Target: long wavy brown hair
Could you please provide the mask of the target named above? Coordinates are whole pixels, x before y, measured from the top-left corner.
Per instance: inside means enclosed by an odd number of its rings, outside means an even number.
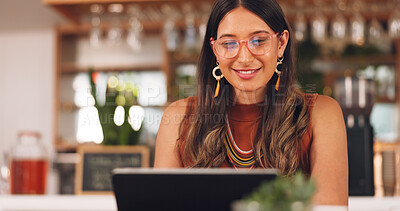
[[[183,149],[182,160],[187,167],[219,167],[227,156],[223,140],[227,129],[226,124],[227,109],[231,103],[232,86],[224,79],[220,80],[222,88],[218,97],[214,98],[216,82],[212,75],[212,70],[216,63],[216,58],[213,52],[209,41],[211,37],[216,38],[218,25],[224,16],[230,11],[240,6],[256,14],[268,24],[274,32],[281,33],[285,30],[291,31],[288,23],[278,3],[274,0],[216,0],[214,4],[208,21],[207,28],[198,64],[197,79],[198,79],[197,102],[192,113],[186,115],[184,121],[180,124],[178,147]],[[258,126],[253,143],[253,148],[258,166],[266,168],[277,168],[286,174],[293,174],[301,165],[303,161],[299,154],[301,147],[301,138],[307,131],[310,120],[310,116],[308,112],[304,95],[294,87],[295,80],[294,75],[293,45],[290,36],[284,54],[283,64],[279,66],[282,72],[279,91],[274,90],[278,74],[274,74],[266,86],[266,93],[261,114],[262,119]]]

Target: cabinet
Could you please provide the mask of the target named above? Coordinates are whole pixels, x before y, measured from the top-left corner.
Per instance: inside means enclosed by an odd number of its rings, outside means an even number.
[[[93,3],[99,3],[105,7],[112,3],[118,2],[125,6],[131,3],[137,3],[147,11],[153,8],[160,10],[161,3],[168,3],[176,7],[181,6],[183,1],[134,1],[66,1],[48,0],[44,2],[51,5],[67,17],[73,16],[69,23],[58,26],[56,30],[57,35],[56,56],[55,109],[54,145],[58,155],[55,163],[61,175],[61,181],[60,193],[65,194],[73,193],[74,164],[78,162],[79,158],[74,152],[83,140],[99,142],[107,139],[109,144],[121,143],[120,139],[129,140],[137,139],[137,134],[140,134],[138,143],[149,146],[153,153],[155,139],[164,109],[171,102],[194,94],[195,89],[194,78],[198,51],[188,54],[182,51],[169,51],[166,46],[166,37],[162,34],[164,25],[163,20],[142,20],[143,29],[141,38],[142,49],[137,51],[129,47],[125,40],[129,25],[124,18],[119,25],[123,32],[122,41],[119,45],[111,45],[107,43],[106,35],[112,26],[110,22],[104,21],[99,26],[101,33],[101,46],[90,46],[90,33],[93,26],[86,20],[81,20],[81,14],[87,13],[89,6]],[[115,83],[117,78],[119,82],[124,82],[125,90],[130,88],[129,97],[116,86],[112,95],[105,87],[110,87],[109,83]],[[125,120],[116,119],[113,112],[117,113],[117,105],[123,104],[120,99],[127,102],[122,107],[125,112]],[[129,119],[131,108],[139,109],[144,108],[144,118]],[[183,36],[186,23],[182,20],[177,20],[176,25],[179,34]],[[95,102],[102,105],[98,107],[87,106],[93,104],[93,97],[100,93],[104,98],[96,98]],[[121,126],[114,126],[114,132],[103,125],[104,121],[113,125],[122,124]],[[143,121],[138,133],[133,132],[136,123]],[[88,137],[81,131],[91,131],[95,136]],[[195,27],[199,26],[200,20],[195,19]],[[81,112],[89,107],[91,111]],[[95,90],[92,82],[96,82]],[[99,129],[101,124],[103,132]],[[124,142],[121,144],[133,144]]]
[[[131,26],[126,15],[121,15],[118,26],[122,31],[122,41],[117,45],[107,44],[107,33],[115,26],[109,14],[103,14],[101,23],[97,26],[100,32],[101,46],[91,46],[90,35],[94,26],[90,22],[90,5],[99,4],[105,9],[113,3],[117,3],[126,8],[133,4],[143,9],[143,12],[161,12],[167,3],[170,8],[183,8],[187,2],[194,8],[204,7],[204,2],[193,1],[153,1],[136,0],[114,1],[84,1],[72,0],[68,1],[46,0],[43,2],[52,7],[69,19],[69,23],[57,27],[56,64],[55,124],[54,135],[55,147],[58,152],[73,152],[80,142],[90,139],[83,134],[79,135],[79,127],[88,122],[93,121],[98,123],[117,121],[114,117],[100,115],[99,119],[90,119],[97,114],[85,113],[82,118],[82,108],[92,103],[94,96],[97,112],[101,112],[98,104],[104,104],[105,96],[109,96],[108,88],[110,76],[124,82],[124,86],[129,89],[133,97],[127,97],[126,92],[122,93],[117,86],[113,101],[117,104],[112,109],[121,104],[120,96],[129,106],[125,106],[125,122],[129,120],[130,105],[138,105],[144,108],[145,114],[143,125],[147,125],[146,131],[141,133],[141,143],[153,146],[155,137],[161,118],[163,110],[170,102],[195,94],[195,77],[198,49],[189,54],[179,50],[171,51],[167,49],[163,34],[164,20],[160,19],[153,19],[149,16],[142,19],[141,50],[132,49],[125,41],[128,32]],[[182,38],[187,23],[182,19],[174,21],[176,29]],[[196,28],[201,22],[200,18],[201,14],[197,14],[193,24]],[[100,135],[92,138],[96,143],[105,138]],[[102,81],[102,85],[97,86],[96,80]],[[99,93],[103,95],[103,99],[97,99]],[[96,134],[100,134],[98,125]],[[85,131],[92,130],[86,126]],[[211,1],[205,1],[209,5]],[[205,11],[200,9],[195,11]],[[146,96],[146,99],[140,96]]]

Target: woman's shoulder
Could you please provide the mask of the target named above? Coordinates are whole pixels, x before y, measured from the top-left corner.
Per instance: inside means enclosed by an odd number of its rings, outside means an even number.
[[[339,111],[341,112],[340,106],[335,99],[325,95],[320,95],[317,93],[303,93],[305,100],[306,105],[313,114],[318,115],[329,113],[329,111]]]
[[[313,110],[314,116],[324,116],[328,115],[329,116],[333,115],[340,114],[342,115],[342,111],[340,106],[338,102],[334,99],[328,96],[324,95],[318,95],[318,97],[316,97],[315,102],[313,106]]]
[[[343,122],[343,114],[340,106],[338,102],[334,99],[328,96],[322,95],[318,95],[318,96],[315,100],[315,102],[312,107],[312,111],[313,115],[311,120],[314,126],[326,126],[327,122],[335,123],[333,122],[339,123]]]
[[[305,103],[308,109],[310,115],[311,121],[311,125],[313,125],[313,129],[316,126],[325,125],[327,119],[332,120],[341,121],[342,118],[343,120],[343,116],[341,108],[338,102],[334,99],[328,96],[324,95],[320,95],[316,93],[311,94],[309,93],[303,93],[305,99]]]
[[[169,118],[173,118],[175,120],[180,120],[179,123],[183,119],[186,114],[188,110],[188,109],[193,108],[194,104],[195,105],[197,98],[198,97],[189,97],[187,98],[178,100],[172,103],[165,109],[163,117],[165,121],[166,118],[171,119]]]
[[[180,160],[179,153],[176,149],[176,142],[180,136],[180,126],[186,115],[187,106],[190,105],[194,98],[188,98],[179,100],[172,103],[165,109],[160,125],[157,136],[155,151],[155,167],[173,167],[175,168],[182,167],[182,164]]]

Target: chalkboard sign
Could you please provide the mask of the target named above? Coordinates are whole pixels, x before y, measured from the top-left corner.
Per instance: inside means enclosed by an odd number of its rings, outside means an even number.
[[[114,168],[133,167],[149,167],[149,149],[144,146],[102,146],[104,145],[87,146],[83,145],[78,147],[78,153],[80,157],[80,160],[76,168],[75,193],[78,194],[111,194],[112,192],[111,173]]]

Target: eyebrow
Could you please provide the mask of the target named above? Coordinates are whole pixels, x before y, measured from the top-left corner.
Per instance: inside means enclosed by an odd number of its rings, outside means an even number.
[[[261,33],[265,33],[269,34],[271,33],[265,30],[257,30],[259,31],[255,31],[249,34],[250,36]],[[225,37],[236,37],[235,35],[231,34],[224,34],[222,35],[217,39],[219,39]]]

